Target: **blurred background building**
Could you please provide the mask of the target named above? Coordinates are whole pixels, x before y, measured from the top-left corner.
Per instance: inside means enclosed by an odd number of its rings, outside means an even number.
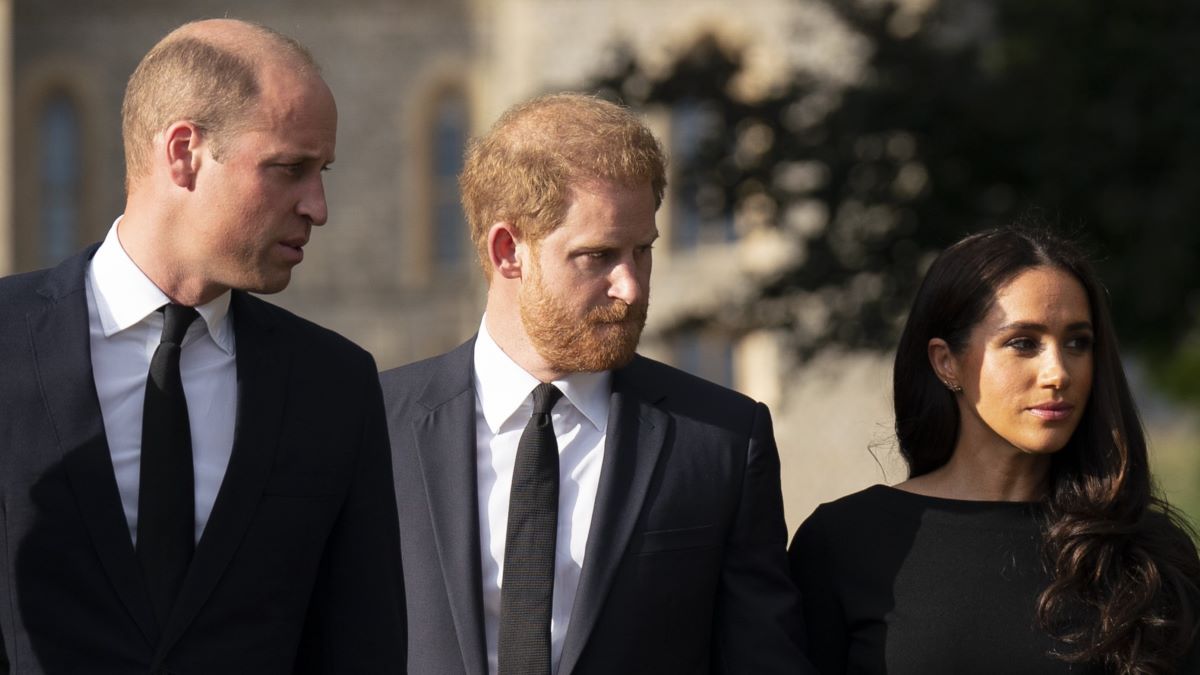
[[[1173,500],[1200,516],[1200,430],[1194,405],[1200,397],[1200,232],[1200,77],[1195,74],[1200,10],[1156,0],[1138,4],[1046,0],[637,0],[199,0],[183,5],[145,0],[0,0],[0,274],[49,266],[103,235],[124,205],[120,107],[125,81],[144,52],[170,29],[187,20],[225,15],[260,21],[310,46],[339,102],[338,161],[326,180],[331,220],[317,232],[288,290],[274,300],[365,345],[383,369],[439,353],[470,337],[477,326],[485,292],[460,212],[456,182],[464,143],[512,103],[537,94],[568,89],[594,92],[635,106],[663,139],[671,157],[671,187],[659,217],[651,316],[643,352],[765,400],[775,416],[791,528],[816,505],[870,484],[905,478],[894,445],[890,407],[890,356],[907,304],[933,251],[978,227],[1037,215],[1095,244],[1152,433],[1161,483]]]

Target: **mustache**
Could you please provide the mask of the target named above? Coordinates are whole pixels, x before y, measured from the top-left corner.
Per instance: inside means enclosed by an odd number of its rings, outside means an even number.
[[[645,323],[649,303],[642,302],[631,305],[621,300],[614,300],[611,304],[592,308],[585,317],[586,322],[596,324],[634,322]]]

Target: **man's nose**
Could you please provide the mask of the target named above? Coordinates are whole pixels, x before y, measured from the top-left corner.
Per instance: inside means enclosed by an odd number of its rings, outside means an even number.
[[[322,177],[318,174],[306,186],[297,205],[297,213],[308,218],[312,225],[319,226],[323,225],[327,222],[328,211]]]
[[[645,296],[644,284],[640,280],[633,262],[624,262],[614,267],[610,277],[609,297],[622,300],[629,305],[633,305],[643,300]]]

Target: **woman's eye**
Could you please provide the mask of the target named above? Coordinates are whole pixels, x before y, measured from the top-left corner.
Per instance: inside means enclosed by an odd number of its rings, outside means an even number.
[[[1091,349],[1093,342],[1093,338],[1090,336],[1078,336],[1071,339],[1067,342],[1067,348],[1080,351],[1086,351]]]
[[[1030,338],[1024,337],[1018,337],[1008,341],[1005,346],[1009,347],[1021,352],[1035,351],[1037,349],[1038,345],[1036,341]]]

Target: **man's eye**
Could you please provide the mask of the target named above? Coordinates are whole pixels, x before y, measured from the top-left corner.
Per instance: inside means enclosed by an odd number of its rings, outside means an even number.
[[[281,171],[290,176],[296,177],[302,174],[304,169],[303,163],[292,163],[290,164],[281,164],[277,165]]]

